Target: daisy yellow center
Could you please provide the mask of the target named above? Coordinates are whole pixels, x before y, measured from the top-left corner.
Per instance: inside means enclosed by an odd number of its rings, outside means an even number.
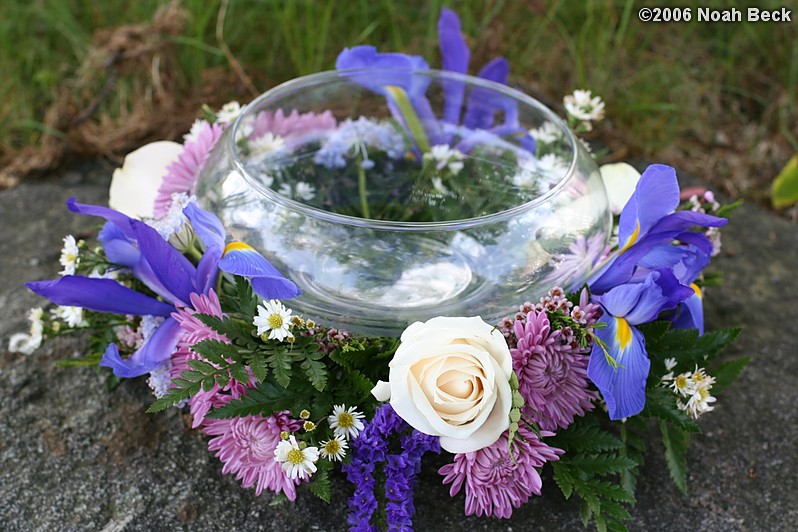
[[[284,321],[282,317],[278,314],[271,314],[268,318],[268,324],[271,329],[278,329],[283,327]]]
[[[346,412],[342,412],[338,417],[338,423],[340,427],[345,428],[349,428],[354,426],[354,418],[351,413]]]
[[[684,376],[678,376],[676,379],[676,386],[681,389],[681,388],[685,388],[687,384],[687,378]]]
[[[298,449],[293,449],[288,452],[287,457],[287,461],[292,464],[299,465],[303,463],[304,457],[302,451]]]
[[[330,455],[334,455],[339,453],[341,449],[340,443],[336,440],[331,440],[325,444],[325,448],[326,452]]]

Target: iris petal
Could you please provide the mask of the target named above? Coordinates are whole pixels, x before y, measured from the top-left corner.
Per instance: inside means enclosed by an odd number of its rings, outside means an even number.
[[[442,59],[442,66],[443,70],[466,74],[470,60],[470,52],[462,34],[459,18],[454,11],[444,8],[441,12],[438,25],[439,43]],[[465,91],[465,87],[462,82],[451,80],[443,80],[443,87],[445,95],[443,120],[452,124],[458,124],[460,120],[461,109]]]
[[[625,349],[621,349],[617,338],[619,331],[615,318],[607,320],[607,327],[596,331],[597,336],[607,344],[610,354],[622,367],[613,368],[608,362],[602,349],[598,344],[594,344],[589,360],[588,375],[591,380],[599,389],[607,405],[610,418],[616,420],[635,415],[642,411],[645,404],[645,387],[650,367],[650,363],[645,350],[644,336],[634,327],[628,327],[631,334]]]
[[[200,209],[195,203],[191,202],[188,206],[184,208],[183,213],[189,220],[195,232],[206,248],[216,247],[223,248],[225,244],[225,240],[226,234],[223,226],[218,218],[213,214],[207,211]]]
[[[697,329],[702,336],[704,332],[704,325],[703,302],[697,291],[679,306],[676,317],[673,322],[673,326],[677,328],[692,329]]]
[[[294,283],[284,277],[280,272],[255,250],[244,243],[234,242],[227,246],[224,256],[219,262],[219,268],[226,272],[249,278],[254,291],[266,299],[289,299],[297,296],[301,293]]]
[[[135,352],[130,358],[122,359],[115,344],[111,343],[106,350],[99,365],[111,368],[116,376],[124,378],[131,378],[143,375],[150,372],[164,361],[170,358],[176,347],[181,334],[181,328],[177,321],[170,316],[162,323],[140,349]]]
[[[26,283],[26,287],[39,295],[49,299],[58,305],[82,307],[97,312],[104,312],[122,314],[167,316],[174,311],[174,307],[128,288],[110,279],[101,279],[78,276],[65,276],[59,279],[54,280]]]
[[[148,274],[151,273],[160,285],[164,287],[171,296],[173,302],[188,305],[189,297],[193,290],[192,281],[196,275],[196,268],[180,253],[159,235],[157,231],[142,222],[131,219],[129,223],[133,231],[144,260],[150,268]]]

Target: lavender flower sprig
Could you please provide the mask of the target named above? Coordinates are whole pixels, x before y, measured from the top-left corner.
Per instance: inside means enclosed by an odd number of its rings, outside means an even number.
[[[350,482],[356,485],[355,493],[349,500],[350,515],[347,520],[352,531],[369,532],[378,530],[370,521],[378,505],[375,495],[376,483],[374,473],[377,464],[385,462],[386,487],[387,509],[388,528],[402,530],[411,527],[414,510],[413,503],[413,485],[420,469],[421,457],[428,451],[440,453],[439,439],[414,430],[411,434],[404,434],[401,439],[402,453],[388,455],[389,437],[408,428],[408,424],[396,414],[390,404],[385,404],[377,409],[372,420],[366,423],[358,437],[351,442],[352,458],[350,463],[342,468]]]

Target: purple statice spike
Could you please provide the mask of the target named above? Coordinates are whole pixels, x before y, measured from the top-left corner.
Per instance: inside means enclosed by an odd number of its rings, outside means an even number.
[[[173,306],[162,302],[128,288],[111,279],[91,278],[80,276],[65,276],[60,279],[26,283],[25,286],[36,294],[46,298],[59,305],[80,307],[97,312],[105,312],[121,314],[167,316],[174,310]]]
[[[442,70],[466,74],[470,60],[470,52],[462,34],[459,18],[454,11],[444,8],[441,13],[438,24],[439,44],[442,60]],[[461,110],[466,88],[463,83],[455,80],[443,80],[443,87],[445,100],[444,104],[443,121],[456,125],[460,123]]]
[[[370,531],[378,529],[371,524],[371,518],[378,505],[375,495],[376,482],[374,476],[376,464],[385,462],[386,483],[385,484],[387,503],[386,511],[389,529],[406,530],[412,525],[412,516],[414,512],[412,489],[415,478],[420,470],[420,463],[422,455],[429,451],[440,453],[439,438],[426,435],[414,430],[411,434],[405,434],[400,438],[402,449],[400,454],[388,454],[389,442],[391,435],[407,430],[408,426],[395,412],[390,404],[384,404],[377,409],[373,418],[350,444],[352,460],[342,468],[350,482],[356,485],[355,493],[349,500],[350,515],[347,519],[352,531]]]

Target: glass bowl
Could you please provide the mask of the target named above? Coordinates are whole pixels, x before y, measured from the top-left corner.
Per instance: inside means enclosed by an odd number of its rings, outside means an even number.
[[[250,243],[303,291],[299,298],[286,302],[294,311],[328,326],[374,335],[398,335],[409,323],[437,316],[480,316],[490,324],[515,313],[521,302],[534,301],[555,285],[568,289],[579,288],[601,259],[610,237],[611,213],[597,166],[583,145],[554,113],[537,101],[509,87],[478,78],[442,71],[367,70],[325,72],[290,81],[270,90],[249,104],[217,143],[197,182],[196,192],[200,205],[219,216],[232,238]]]

